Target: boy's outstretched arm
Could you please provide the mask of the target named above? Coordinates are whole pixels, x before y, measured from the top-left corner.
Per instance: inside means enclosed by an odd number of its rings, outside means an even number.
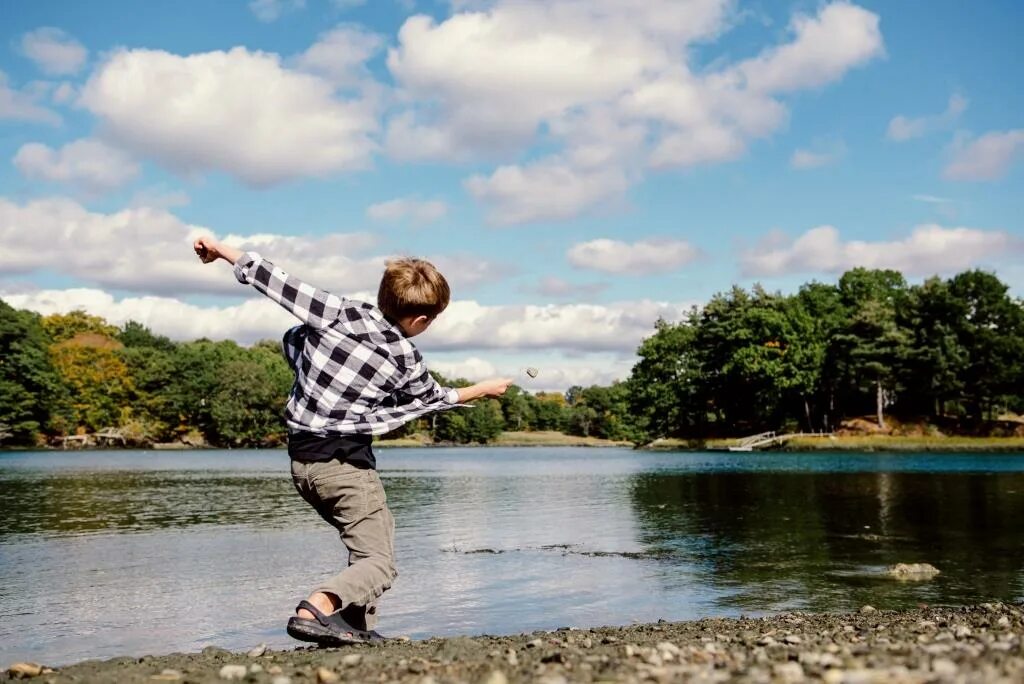
[[[438,403],[459,404],[483,397],[497,397],[503,395],[512,382],[512,379],[504,378],[493,379],[480,382],[468,387],[452,388],[446,388],[439,384],[427,370],[417,352],[415,364],[412,371],[410,380],[401,389],[403,393],[420,399],[426,403]]]
[[[254,252],[244,252],[207,237],[202,237],[194,241],[194,250],[204,263],[211,263],[221,258],[233,265],[236,278],[242,283],[249,284],[286,309],[309,326],[323,328],[336,320],[345,304],[345,299],[309,285],[284,271]]]

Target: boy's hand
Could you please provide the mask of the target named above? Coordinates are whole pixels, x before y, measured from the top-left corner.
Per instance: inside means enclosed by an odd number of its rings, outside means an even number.
[[[194,240],[194,250],[201,260],[205,263],[210,263],[217,260],[221,255],[216,241],[211,238],[202,237]]]
[[[243,253],[239,250],[222,244],[210,237],[200,237],[194,241],[194,248],[195,252],[204,263],[211,263],[219,258],[223,258],[230,263],[234,264]]]
[[[499,378],[485,381],[479,383],[484,396],[490,396],[497,397],[504,394],[512,383],[512,379],[508,378]]]

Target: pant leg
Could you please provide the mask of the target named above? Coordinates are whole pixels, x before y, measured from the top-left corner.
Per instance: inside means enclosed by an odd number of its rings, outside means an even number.
[[[337,595],[342,601],[343,609],[358,612],[357,606],[363,608],[365,628],[372,628],[377,622],[376,599],[388,589],[397,574],[394,564],[394,519],[387,507],[384,489],[377,472],[372,469],[359,469],[346,463],[328,462],[293,462],[293,478],[299,492],[321,516],[336,528],[349,552],[348,566],[316,589]],[[351,624],[359,628],[357,616],[353,613]]]

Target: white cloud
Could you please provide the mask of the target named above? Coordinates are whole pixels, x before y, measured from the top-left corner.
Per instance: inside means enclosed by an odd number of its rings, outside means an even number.
[[[382,36],[367,31],[359,26],[343,24],[321,35],[316,43],[309,48],[296,59],[296,64],[300,69],[323,76],[338,86],[351,86],[368,82],[372,79],[365,64],[384,47],[384,40]]]
[[[229,50],[181,56],[154,50],[123,50],[115,52],[88,80],[78,101],[100,119],[103,136],[142,156],[150,156],[182,174],[219,170],[236,176],[251,185],[264,186],[303,176],[323,176],[336,172],[366,167],[376,146],[371,137],[377,127],[375,99],[338,99],[331,81],[282,67],[279,56],[238,47]]]
[[[953,157],[944,170],[944,176],[950,180],[972,181],[996,180],[1006,175],[1012,165],[1024,152],[1024,128],[1015,130],[990,132],[970,142],[958,141],[953,147]]]
[[[620,274],[625,273],[640,275],[662,273],[674,270],[695,260],[700,252],[684,240],[664,239],[650,239],[629,243],[607,239],[599,239],[573,245],[566,254],[571,264],[580,268]]]
[[[733,4],[727,0],[627,3],[605,0],[530,3],[501,0],[493,3],[458,3],[452,17],[440,22],[426,16],[413,16],[402,26],[397,46],[389,51],[388,64],[407,107],[390,117],[385,147],[394,158],[451,161],[514,154],[537,142],[552,150],[545,158],[475,175],[465,182],[470,193],[489,208],[490,221],[504,224],[570,218],[616,200],[649,168],[683,167],[732,160],[742,155],[751,140],[769,135],[784,123],[788,113],[775,94],[824,85],[883,53],[877,15],[845,2],[833,2],[813,17],[799,16],[792,22],[794,40],[739,63],[696,74],[687,63],[690,44],[713,38],[729,26]]]
[[[447,214],[448,208],[445,202],[438,200],[427,200],[423,201],[409,197],[407,198],[398,198],[373,204],[367,208],[366,213],[368,217],[376,221],[389,222],[395,222],[407,219],[415,223],[424,224],[434,222],[442,218]]]
[[[619,355],[604,353],[590,353],[579,355],[557,353],[518,355],[511,359],[505,354],[493,354],[486,357],[474,356],[459,358],[453,353],[432,353],[427,361],[429,368],[438,371],[448,378],[461,378],[474,382],[497,377],[509,377],[517,385],[529,391],[564,391],[572,386],[608,385],[628,377],[635,360],[634,355]],[[540,371],[535,379],[525,374],[525,366],[518,365],[524,360]]]
[[[192,243],[198,235],[213,235],[207,227],[186,224],[160,205],[181,201],[181,197],[164,198],[165,202],[139,200],[134,207],[110,214],[91,212],[72,200],[61,198],[34,200],[22,206],[0,197],[0,272],[23,274],[47,268],[95,285],[155,294],[209,293],[240,296],[249,294],[221,264],[202,265],[192,251]],[[300,236],[271,234],[227,235],[220,237],[227,244],[259,252],[279,266],[313,285],[344,295],[357,291],[376,291],[386,260],[395,254],[366,254],[378,241],[369,233],[335,233],[321,236]],[[468,253],[431,256],[456,291],[505,276],[502,266]]]
[[[567,350],[571,352],[604,352],[633,353],[642,339],[651,333],[657,319],[678,320],[689,305],[640,300],[604,306],[579,304],[534,306],[486,306],[471,300],[456,300],[417,342],[426,350],[446,351],[499,350]],[[234,339],[242,344],[262,339],[278,339],[285,329],[295,323],[295,319],[276,304],[259,296],[231,306],[200,306],[186,303],[172,297],[126,297],[119,300],[103,290],[78,288],[63,290],[41,290],[30,292],[2,292],[0,298],[15,307],[30,309],[45,314],[81,309],[119,325],[128,320],[137,320],[159,333],[180,341],[207,337],[211,339]],[[546,381],[551,379],[547,369],[542,369]],[[221,276],[231,278],[230,274],[222,271]]]
[[[808,272],[839,273],[855,267],[898,270],[908,275],[926,275],[955,272],[1005,258],[1007,253],[1020,249],[1020,241],[1004,232],[962,227],[947,228],[934,224],[917,225],[909,236],[898,240],[873,242],[860,240],[842,241],[838,230],[831,226],[818,226],[791,241],[777,235],[770,236],[759,246],[746,252],[740,259],[744,276],[774,276]]]
[[[8,84],[6,74],[0,71],[0,120],[6,119],[36,122],[52,125],[57,125],[61,123],[61,117],[51,110],[36,104],[41,94],[30,90],[20,91],[11,88]]]
[[[757,57],[740,63],[732,72],[740,76],[752,90],[763,92],[786,92],[823,86],[840,78],[849,70],[884,54],[884,47],[877,14],[841,0],[822,7],[817,16],[796,15],[789,26],[795,35],[793,42],[766,51]]]
[[[795,169],[803,170],[823,167],[837,163],[845,153],[845,144],[841,142],[817,145],[814,149],[796,149],[790,159],[790,166]]]
[[[625,175],[615,167],[581,170],[554,157],[531,165],[523,166],[500,166],[490,177],[474,176],[463,182],[466,188],[477,200],[489,205],[488,222],[497,225],[506,225],[545,220],[568,219],[618,196],[628,187]]]
[[[62,82],[52,91],[51,98],[55,104],[66,104],[72,101],[77,95],[77,91],[74,85],[68,82]]]
[[[934,131],[940,130],[953,124],[967,107],[968,101],[957,93],[950,97],[946,110],[940,114],[915,118],[910,118],[900,115],[893,118],[890,122],[887,129],[887,136],[890,140],[903,141],[922,136]]]
[[[302,9],[305,7],[305,0],[251,0],[249,4],[249,8],[260,22],[271,23],[280,18],[283,14]]]
[[[198,261],[190,246],[196,236],[214,232],[204,227],[187,224],[165,210],[146,205],[109,214],[91,212],[72,200],[57,198],[35,200],[21,206],[0,197],[0,273],[27,273],[46,268],[100,286],[157,294],[208,293],[247,295],[223,264],[205,266]],[[371,235],[356,233],[312,237],[262,234],[223,236],[224,241],[238,247],[260,251],[277,264],[316,285],[343,293],[376,287],[384,265],[385,256],[361,256],[376,241]]]
[[[120,187],[137,177],[139,173],[139,165],[126,153],[94,139],[82,139],[65,145],[57,151],[41,143],[30,143],[22,146],[12,161],[23,175],[29,178],[69,183],[90,193],[103,193]]]
[[[84,65],[89,53],[83,45],[60,29],[52,27],[43,27],[25,34],[21,39],[21,52],[31,60],[44,72],[51,75],[70,75],[78,72]]]

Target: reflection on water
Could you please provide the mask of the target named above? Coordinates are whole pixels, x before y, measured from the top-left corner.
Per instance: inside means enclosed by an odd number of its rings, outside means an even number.
[[[419,637],[435,634],[508,633],[534,629],[761,612],[784,609],[845,610],[867,603],[880,607],[1022,599],[1024,589],[1024,455],[955,456],[655,454],[609,449],[469,449],[381,450],[379,461],[398,528],[399,579],[384,600],[382,630]],[[262,641],[288,647],[283,625],[295,602],[346,558],[335,533],[293,493],[284,451],[212,452],[122,452],[0,453],[0,665],[25,658],[58,664],[94,657],[194,649],[211,644],[242,650]],[[930,582],[899,582],[882,577],[884,566],[899,562],[931,562],[943,572]]]

